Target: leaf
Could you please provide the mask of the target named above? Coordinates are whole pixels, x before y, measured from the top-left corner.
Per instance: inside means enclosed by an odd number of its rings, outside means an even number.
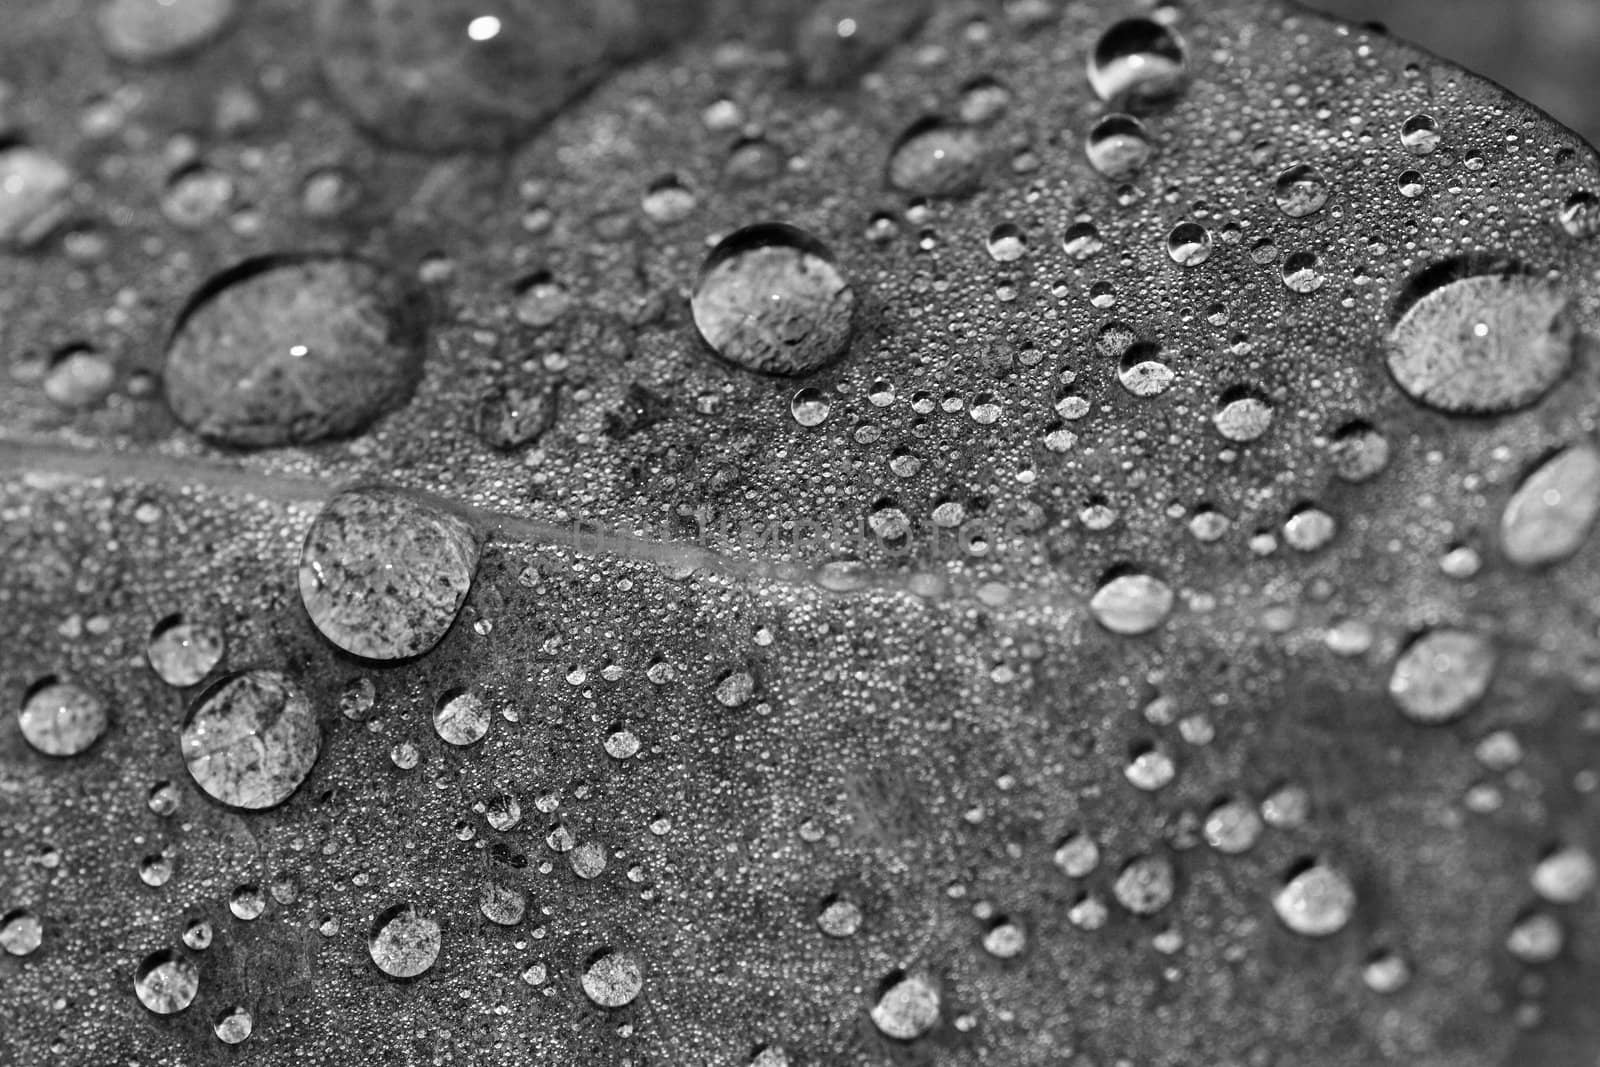
[[[7,1061],[224,1062],[245,1007],[262,1062],[1003,1063],[1569,1063],[1595,1044],[1594,769],[1600,588],[1583,474],[1505,511],[1530,471],[1594,436],[1597,159],[1582,141],[1500,90],[1396,41],[1263,0],[1171,7],[1172,33],[1101,3],[763,5],[748,29],[722,8],[636,24],[620,0],[586,30],[574,5],[445,3],[407,33],[365,3],[150,6],[113,0],[119,18],[149,14],[140,65],[109,61],[77,5],[31,8],[3,45],[14,136],[77,176],[69,193],[35,157],[0,156],[17,182],[0,193],[0,328],[11,383],[0,394],[0,602],[11,621],[0,685],[19,712],[43,678],[68,679],[105,702],[111,726],[83,756],[46,758],[9,725],[1,733],[0,945],[39,948],[1,959]],[[310,253],[359,257],[416,286],[430,325],[423,380],[348,437],[241,450],[194,436],[166,408],[165,355],[193,295],[241,261]],[[466,606],[435,649],[411,660],[356,660],[317,632],[296,585],[301,543],[325,499],[354,483],[390,483],[464,516],[488,538]],[[217,620],[227,647],[212,676],[257,667],[290,676],[317,709],[321,754],[294,795],[268,812],[229,810],[194,785],[178,742],[193,699],[148,669],[146,641],[176,615]],[[312,410],[377,383],[351,374],[311,389],[292,363],[396,343],[349,292],[301,285],[229,315],[208,342]],[[539,50],[570,39],[599,56],[553,81]],[[474,49],[451,34],[492,7],[504,21]],[[1515,516],[1561,517],[1558,554]],[[393,96],[394,64],[409,65],[422,91]]]

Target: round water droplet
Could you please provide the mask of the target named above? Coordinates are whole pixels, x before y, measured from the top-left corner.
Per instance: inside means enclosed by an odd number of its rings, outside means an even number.
[[[647,217],[658,224],[669,225],[685,220],[697,207],[697,197],[676,175],[670,175],[653,182],[642,200],[642,207]]]
[[[1579,333],[1566,296],[1550,282],[1504,266],[1481,265],[1469,260],[1453,260],[1422,271],[1408,283],[1388,338],[1387,363],[1394,380],[1411,399],[1441,411],[1460,414],[1499,414],[1530,406],[1565,377],[1573,362]]]
[[[997,959],[1009,960],[1020,956],[1027,946],[1027,937],[1025,929],[1015,921],[1003,917],[993,921],[981,940],[984,950]]]
[[[481,913],[490,921],[498,925],[513,926],[521,922],[526,912],[527,900],[525,892],[519,888],[494,882],[490,882],[481,887],[479,905]]]
[[[1312,505],[1301,505],[1284,524],[1284,541],[1295,550],[1308,553],[1320,550],[1332,541],[1337,532],[1337,521],[1325,511]]]
[[[355,434],[408,399],[421,373],[426,328],[422,301],[414,298],[401,283],[373,264],[349,257],[308,255],[251,259],[214,278],[193,297],[179,318],[168,347],[164,379],[167,402],[178,419],[201,436],[236,447],[265,447],[305,443]]]
[[[39,948],[43,939],[43,923],[37,914],[27,908],[19,908],[6,912],[0,919],[0,947],[13,956],[28,956]]]
[[[107,0],[98,7],[96,22],[102,43],[107,52],[117,59],[135,63],[165,61],[196,50],[218,35],[235,13],[235,0]]]
[[[152,630],[146,648],[147,659],[155,673],[168,685],[180,688],[196,685],[221,661],[224,650],[224,636],[220,627],[206,620],[192,619],[180,614],[173,614],[159,621]]]
[[[1127,181],[1137,175],[1152,154],[1153,148],[1145,125],[1132,115],[1114,114],[1102,119],[1092,128],[1085,142],[1085,150],[1091,166],[1100,174],[1115,181]]]
[[[397,979],[413,978],[426,972],[436,961],[442,946],[442,936],[439,924],[434,920],[418,913],[413,903],[400,903],[392,906],[377,916],[369,933],[368,950],[373,961],[384,974]]]
[[[1244,799],[1230,799],[1218,803],[1207,816],[1203,825],[1203,834],[1208,844],[1219,852],[1232,855],[1240,854],[1250,850],[1259,839],[1264,828],[1264,821],[1250,802]]]
[[[73,180],[72,172],[55,158],[35,148],[20,146],[0,148],[0,244],[24,247],[35,245],[49,235],[65,218],[69,208],[68,196]]]
[[[988,161],[988,151],[981,133],[971,126],[949,123],[937,118],[926,118],[914,124],[904,132],[891,151],[887,166],[887,181],[895,188],[917,197],[954,197],[972,192],[981,186]]]
[[[1417,114],[1406,120],[1402,127],[1401,138],[1403,146],[1413,155],[1424,156],[1429,155],[1436,151],[1441,143],[1442,137],[1439,125],[1432,115],[1424,114]]]
[[[878,997],[870,1012],[871,1019],[880,1032],[890,1038],[901,1041],[912,1041],[929,1033],[940,1022],[941,998],[938,988],[928,976],[893,974],[881,984]]]
[[[843,356],[851,337],[855,296],[824,245],[798,228],[778,223],[764,223],[744,228],[722,240],[708,256],[691,299],[691,311],[700,334],[717,354],[746,370],[775,375],[803,375],[813,373]]]
[[[1328,202],[1330,191],[1327,181],[1318,169],[1308,164],[1298,164],[1282,171],[1277,177],[1274,188],[1274,196],[1278,207],[1283,214],[1291,218],[1304,218],[1321,210]]]
[[[1186,50],[1183,42],[1170,27],[1145,18],[1132,18],[1114,24],[1098,39],[1089,63],[1088,74],[1092,89],[1104,101],[1125,100],[1131,103],[1153,103],[1172,97],[1181,89],[1186,76]]]
[[[441,696],[437,704],[433,720],[435,730],[441,739],[452,745],[463,746],[474,744],[486,737],[490,724],[490,712],[479,697],[464,690],[456,689],[447,692]]]
[[[56,353],[52,358],[42,384],[45,395],[58,406],[68,410],[80,410],[94,407],[106,399],[114,388],[117,378],[116,366],[106,355],[84,345],[74,345]]]
[[[419,655],[434,647],[452,625],[470,589],[479,558],[480,544],[472,524],[454,513],[403,490],[367,486],[332,497],[315,520],[303,544],[298,573],[299,590],[307,613],[320,632],[341,649],[370,659],[391,660]]]
[[[1593,892],[1600,875],[1595,858],[1581,846],[1569,845],[1551,850],[1536,865],[1530,877],[1530,885],[1541,898],[1554,904],[1574,904]]]
[[[203,791],[223,804],[252,811],[270,808],[287,800],[309,775],[320,751],[321,733],[309,700],[300,686],[279,672],[257,669],[225,676],[201,692],[192,703],[180,735],[181,752],[190,774]]]
[[[796,392],[791,401],[791,412],[797,424],[808,428],[820,425],[827,419],[831,409],[831,404],[825,395],[817,388],[807,387]]]
[[[21,733],[30,746],[44,755],[59,757],[75,756],[87,751],[105,732],[109,725],[109,715],[103,699],[79,685],[50,676],[35,683],[25,693],[18,717]]]
[[[1151,342],[1140,342],[1131,346],[1124,354],[1119,362],[1118,374],[1121,385],[1136,397],[1146,398],[1157,396],[1167,391],[1176,379],[1176,374],[1160,357],[1162,353],[1161,345]]]
[[[1259,439],[1271,428],[1275,410],[1266,398],[1245,387],[1235,387],[1219,395],[1213,421],[1220,435],[1233,442],[1248,443]]]
[[[168,1015],[183,1011],[191,1005],[199,991],[199,971],[190,960],[171,949],[163,949],[148,955],[137,967],[134,978],[135,993],[142,1004],[154,1014]]]
[[[1496,655],[1490,641],[1480,635],[1462,630],[1445,628],[1427,631],[1412,642],[1395,661],[1388,683],[1388,692],[1402,712],[1413,721],[1426,724],[1439,724],[1449,722],[1465,714],[1487,691],[1496,667]]]
[[[213,1030],[218,1039],[229,1045],[236,1045],[248,1039],[253,1031],[253,1018],[249,1010],[242,1006],[236,1005],[220,1011],[213,1021]]]
[[[203,227],[222,216],[234,195],[234,182],[225,172],[200,164],[194,164],[181,169],[170,178],[161,203],[162,212],[174,225],[191,229]]]
[[[1562,227],[1570,236],[1582,240],[1591,239],[1600,233],[1600,198],[1588,191],[1581,190],[1572,193],[1563,205],[1559,215],[1559,220]]]
[[[1320,861],[1305,865],[1293,872],[1273,897],[1273,907],[1280,920],[1292,931],[1305,937],[1327,937],[1344,928],[1352,917],[1356,906],[1356,894],[1353,886],[1343,872]]]
[[[1284,285],[1293,292],[1305,295],[1318,291],[1326,284],[1326,276],[1321,272],[1319,256],[1307,250],[1290,254],[1284,260],[1281,267],[1281,275]]]
[[[1214,239],[1209,230],[1198,223],[1185,222],[1177,225],[1170,232],[1167,239],[1167,250],[1171,259],[1181,267],[1191,268],[1201,265],[1211,257],[1214,249]]]
[[[1511,496],[1502,515],[1500,527],[1501,548],[1507,559],[1516,565],[1529,568],[1552,565],[1574,556],[1587,540],[1600,513],[1600,450],[1587,443],[1564,448],[1543,462],[1524,479]]]
[[[637,998],[643,987],[643,973],[639,962],[630,954],[602,949],[590,962],[581,978],[582,988],[591,1001],[602,1008],[621,1008]]]
[[[1113,895],[1124,908],[1137,915],[1150,915],[1162,910],[1172,901],[1176,886],[1176,873],[1170,860],[1163,855],[1144,855],[1135,858],[1125,865],[1113,884]]]
[[[1169,616],[1175,603],[1175,596],[1167,584],[1154,576],[1138,572],[1120,572],[1106,578],[1092,597],[1089,606],[1090,612],[1101,625],[1114,633],[1133,636],[1149,633],[1159,627]]]
[[[1513,926],[1507,937],[1506,946],[1511,955],[1524,963],[1539,964],[1551,962],[1559,956],[1565,944],[1565,933],[1560,921],[1555,917],[1543,912],[1531,912],[1520,917]]]

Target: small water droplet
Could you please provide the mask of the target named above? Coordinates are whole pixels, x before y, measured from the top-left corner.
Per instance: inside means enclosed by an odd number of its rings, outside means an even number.
[[[1417,114],[1408,118],[1402,126],[1401,135],[1402,144],[1412,155],[1423,156],[1429,155],[1436,151],[1440,145],[1442,136],[1438,122],[1430,114]]]
[[[1185,268],[1197,267],[1207,261],[1212,255],[1214,248],[1213,236],[1207,228],[1195,222],[1185,222],[1177,225],[1170,232],[1167,239],[1167,251],[1172,261]]]
[[[135,972],[134,987],[137,998],[151,1012],[161,1015],[175,1014],[188,1008],[199,993],[199,972],[193,962],[172,949],[163,949],[150,954],[141,961]]]
[[[185,688],[197,684],[220,663],[224,652],[224,636],[220,627],[206,620],[189,618],[181,614],[174,614],[164,618],[153,627],[146,648],[147,658],[153,670],[166,684],[178,688]]]
[[[1126,100],[1132,103],[1154,103],[1170,98],[1180,90],[1186,77],[1187,59],[1184,43],[1170,27],[1145,18],[1131,18],[1116,23],[1103,33],[1096,44],[1089,63],[1088,74],[1091,86],[1101,99],[1107,101]]]
[[[66,757],[78,755],[88,750],[106,731],[109,725],[109,714],[102,698],[77,684],[50,676],[35,683],[26,691],[18,716],[18,723],[24,739],[37,751],[47,756]]]
[[[1600,450],[1586,443],[1569,447],[1552,455],[1527,475],[1511,496],[1500,519],[1500,545],[1507,559],[1518,566],[1532,568],[1552,565],[1574,556],[1587,540],[1600,513]]]
[[[1425,632],[1411,643],[1395,661],[1388,683],[1388,692],[1404,715],[1424,725],[1446,723],[1462,716],[1486,693],[1494,674],[1496,655],[1490,642],[1482,636],[1465,630],[1442,628]]]
[[[268,809],[286,800],[310,774],[320,751],[321,733],[308,697],[298,685],[280,672],[256,669],[225,676],[201,692],[191,704],[179,738],[184,762],[195,781],[210,797],[233,807],[254,810]]]
[[[376,917],[368,937],[368,951],[374,962],[382,972],[391,977],[401,979],[415,978],[433,966],[442,947],[442,936],[439,924],[431,918],[420,914],[412,903],[402,903],[391,906]]]
[[[938,118],[924,118],[908,128],[892,148],[887,167],[887,180],[892,187],[917,197],[954,197],[971,193],[981,186],[988,163],[988,150],[981,133],[972,126],[950,123]]]
[[[938,988],[928,976],[894,973],[881,983],[877,999],[869,1013],[873,1023],[885,1036],[898,1041],[913,1041],[929,1033],[940,1022],[941,998]]]
[[[1295,870],[1274,895],[1273,907],[1280,920],[1292,931],[1305,937],[1327,937],[1344,928],[1353,916],[1357,902],[1354,887],[1343,872],[1321,861],[1306,864]]]

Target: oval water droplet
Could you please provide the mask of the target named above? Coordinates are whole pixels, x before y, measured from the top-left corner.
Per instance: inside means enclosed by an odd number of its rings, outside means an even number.
[[[73,182],[73,174],[65,165],[49,154],[25,145],[0,148],[0,243],[25,248],[43,241],[66,217],[69,206],[68,196]]]
[[[619,1008],[625,1006],[638,997],[643,987],[643,972],[638,960],[626,953],[608,950],[602,950],[591,959],[581,979],[581,986],[591,1001],[602,1008]]]
[[[261,810],[277,806],[294,793],[310,773],[320,752],[321,732],[308,697],[297,683],[277,671],[254,669],[226,676],[202,691],[192,703],[180,735],[181,754],[192,777],[205,793],[225,805],[248,810]]]
[[[1534,469],[1519,485],[1507,503],[1500,523],[1501,547],[1507,559],[1518,566],[1533,568],[1558,563],[1576,554],[1588,538],[1600,513],[1600,450],[1586,443],[1561,450]]]
[[[938,988],[929,977],[919,974],[909,975],[891,974],[881,985],[877,999],[869,1013],[873,1023],[885,1036],[900,1041],[913,1041],[931,1032],[940,1020],[941,1000]]]
[[[11,956],[28,956],[39,948],[43,940],[43,923],[36,913],[26,907],[9,910],[0,919],[0,947]]]
[[[1160,395],[1168,390],[1176,379],[1176,373],[1161,359],[1162,351],[1160,344],[1152,342],[1140,342],[1131,346],[1123,355],[1119,363],[1118,373],[1121,384],[1134,396],[1148,398]],[[1058,413],[1068,417],[1058,404]]]
[[[1106,101],[1125,100],[1131,103],[1155,103],[1175,95],[1181,89],[1186,76],[1187,59],[1185,44],[1170,27],[1146,18],[1130,18],[1114,24],[1097,41],[1089,62],[1088,73],[1091,86],[1099,97]]]
[[[224,636],[220,627],[206,620],[189,618],[181,614],[173,614],[159,621],[152,630],[146,646],[147,659],[155,673],[168,685],[182,689],[197,684],[221,661],[224,651]]]
[[[340,649],[369,659],[390,660],[420,655],[435,646],[452,625],[470,589],[478,562],[481,544],[470,521],[405,490],[365,486],[338,494],[325,505],[305,537],[298,570],[298,586],[306,612],[317,629]]]
[[[904,132],[891,150],[887,166],[887,180],[892,187],[917,197],[954,197],[973,192],[982,185],[988,161],[988,151],[981,132],[972,126],[950,123],[938,118],[925,118],[914,124]]]
[[[1442,139],[1439,125],[1432,115],[1418,114],[1407,119],[1402,127],[1401,136],[1402,143],[1408,152],[1420,156],[1430,155],[1438,149]]]
[[[1463,715],[1484,696],[1493,677],[1496,661],[1493,645],[1485,637],[1465,630],[1442,628],[1425,632],[1410,644],[1395,661],[1388,683],[1388,692],[1403,714],[1418,723],[1437,724],[1449,722]]]
[[[1269,400],[1247,387],[1235,387],[1225,391],[1219,396],[1213,418],[1213,422],[1220,435],[1232,442],[1248,443],[1259,439],[1271,428],[1275,411]]]
[[[238,447],[265,447],[307,443],[357,433],[408,399],[421,373],[426,327],[420,302],[398,280],[366,261],[340,256],[284,256],[249,260],[214,278],[195,295],[180,316],[167,349],[164,381],[167,403],[180,421],[203,437]]]
[[[1302,936],[1317,938],[1330,936],[1345,927],[1353,916],[1357,901],[1355,889],[1344,872],[1319,860],[1294,871],[1273,897],[1273,909],[1287,928]]]
[[[186,1009],[192,1004],[199,992],[199,972],[193,962],[175,950],[165,949],[153,953],[143,959],[135,971],[134,987],[137,998],[151,1012],[161,1015],[175,1014]]]
[[[1306,217],[1320,211],[1328,201],[1330,193],[1327,181],[1318,169],[1308,164],[1298,164],[1282,171],[1277,177],[1274,188],[1274,195],[1277,206],[1284,215],[1297,219]]]
[[[108,0],[96,10],[96,23],[103,46],[115,58],[135,64],[164,61],[195,51],[218,35],[235,14],[235,0]]]
[[[1194,222],[1185,222],[1177,225],[1170,231],[1167,240],[1167,250],[1171,259],[1180,266],[1187,268],[1198,267],[1210,258],[1214,249],[1214,238],[1206,227]]]
[[[1149,633],[1159,627],[1171,613],[1175,602],[1174,593],[1166,583],[1150,574],[1134,571],[1116,572],[1104,580],[1091,599],[1089,605],[1090,612],[1100,624],[1114,633],[1133,636]]]
[[[1396,383],[1413,401],[1453,414],[1502,414],[1532,405],[1565,377],[1574,360],[1579,333],[1566,296],[1553,284],[1505,264],[1489,264],[1468,259],[1448,261],[1422,271],[1406,286],[1387,340],[1387,365]]]
[[[708,256],[691,299],[691,311],[700,334],[718,355],[747,370],[770,375],[808,375],[826,366],[845,354],[851,335],[856,296],[823,243],[795,227],[779,223],[763,223],[744,228],[723,239]]]
[[[35,683],[26,691],[18,716],[20,731],[29,745],[42,754],[57,757],[75,756],[87,751],[106,731],[109,725],[109,715],[105,703],[98,695],[75,683],[50,676]]]
[[[1085,142],[1085,150],[1091,166],[1100,174],[1115,181],[1127,181],[1136,175],[1152,155],[1153,147],[1144,124],[1131,115],[1114,114],[1102,119],[1092,128]]]

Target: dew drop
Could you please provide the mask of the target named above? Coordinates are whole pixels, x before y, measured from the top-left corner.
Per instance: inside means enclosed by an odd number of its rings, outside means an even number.
[[[1575,904],[1593,891],[1600,877],[1595,858],[1582,846],[1568,845],[1551,850],[1536,865],[1530,877],[1530,886],[1542,899],[1555,904]]]
[[[1298,164],[1282,171],[1275,180],[1274,197],[1279,210],[1288,217],[1297,219],[1307,217],[1321,210],[1328,202],[1330,191],[1327,181],[1318,169],[1308,164]]]
[[[321,734],[311,703],[299,685],[277,671],[256,669],[225,676],[201,692],[191,704],[180,737],[182,755],[193,780],[211,797],[231,807],[253,810],[270,809],[288,798],[310,774],[320,752]]]
[[[197,684],[221,662],[224,650],[224,636],[220,627],[208,621],[193,619],[176,613],[159,621],[152,630],[146,646],[147,659],[155,673],[169,686],[184,688]]]
[[[971,193],[981,186],[987,165],[988,150],[981,133],[971,126],[950,123],[937,118],[925,118],[909,127],[892,148],[887,167],[887,180],[892,187],[917,197],[954,197]]]
[[[581,986],[591,1001],[602,1008],[621,1008],[637,998],[643,987],[643,971],[637,959],[626,953],[604,949],[591,959],[581,979]]]
[[[0,244],[27,248],[37,244],[50,234],[66,217],[69,207],[68,197],[74,179],[71,171],[54,157],[31,147],[19,145],[0,149]]]
[[[1236,387],[1225,391],[1219,396],[1212,421],[1221,436],[1236,443],[1248,443],[1259,439],[1270,429],[1274,416],[1274,408],[1266,398],[1246,387]]]
[[[1294,871],[1274,895],[1273,908],[1285,926],[1296,934],[1312,938],[1329,936],[1344,928],[1353,916],[1357,901],[1354,888],[1343,871],[1317,860]]]
[[[1488,690],[1496,665],[1496,655],[1490,642],[1480,635],[1459,629],[1442,628],[1428,631],[1417,638],[1400,654],[1393,666],[1388,683],[1388,692],[1403,714],[1417,723],[1438,724],[1450,722],[1465,714]]]
[[[217,1038],[226,1044],[233,1045],[239,1044],[248,1039],[253,1031],[253,1018],[249,1010],[242,1006],[236,1005],[224,1009],[213,1019],[213,1031]]]
[[[431,649],[451,627],[470,590],[481,548],[472,524],[447,509],[402,490],[368,486],[339,493],[326,504],[305,537],[298,570],[298,587],[309,618],[323,635],[341,649],[368,659],[390,660],[416,656]]]
[[[1144,124],[1131,115],[1113,114],[1102,119],[1092,128],[1085,142],[1085,150],[1091,166],[1100,174],[1115,181],[1128,181],[1138,174],[1153,152],[1153,147]]]
[[[1412,155],[1423,156],[1429,155],[1436,151],[1440,145],[1442,136],[1438,122],[1430,114],[1417,114],[1408,118],[1402,126],[1401,133],[1402,144]]]
[[[1187,268],[1197,267],[1207,261],[1214,251],[1214,237],[1207,228],[1195,222],[1185,222],[1177,225],[1169,233],[1166,244],[1169,257],[1180,266]]]
[[[151,1012],[161,1015],[175,1014],[189,1008],[199,992],[199,972],[193,962],[171,949],[163,949],[153,953],[143,959],[135,971],[134,987],[137,998]]]
[[[851,337],[855,296],[825,246],[805,232],[782,223],[764,223],[744,228],[723,239],[708,256],[691,299],[691,311],[700,334],[718,355],[747,370],[770,375],[808,375],[843,356]]]
[[[109,714],[104,702],[100,697],[75,683],[49,676],[35,683],[26,691],[18,716],[18,723],[24,739],[37,751],[47,756],[66,757],[78,755],[88,750],[106,731],[109,725]]]
[[[1564,231],[1574,238],[1587,241],[1600,233],[1600,198],[1588,191],[1581,190],[1572,193],[1564,203],[1559,214],[1559,221]]]
[[[43,924],[37,913],[25,908],[17,908],[0,915],[0,947],[11,956],[28,956],[39,948],[43,939]]]
[[[1376,477],[1386,469],[1390,458],[1390,443],[1378,428],[1363,420],[1352,420],[1339,428],[1332,437],[1331,444],[1334,471],[1341,480],[1353,483],[1364,483]]]
[[[1131,636],[1146,634],[1158,628],[1171,613],[1175,600],[1172,590],[1166,583],[1149,574],[1132,570],[1113,574],[1104,580],[1090,601],[1089,610],[1098,622],[1113,633]]]
[[[396,979],[410,979],[422,974],[435,964],[442,945],[442,936],[439,924],[431,918],[419,914],[412,903],[400,903],[392,906],[377,916],[368,936],[368,951],[373,961],[384,974]]]
[[[454,689],[443,694],[438,700],[433,718],[434,730],[443,741],[455,746],[465,746],[474,744],[486,737],[491,719],[489,709],[477,695],[461,689]]]
[[[1136,915],[1149,915],[1160,911],[1170,903],[1174,895],[1176,884],[1176,873],[1170,860],[1161,855],[1143,855],[1134,858],[1123,867],[1113,884],[1112,891],[1115,898],[1124,908]]]
[[[96,23],[103,46],[110,55],[125,62],[146,63],[166,61],[196,50],[218,35],[235,14],[235,0],[107,0],[96,11]]]
[[[1290,254],[1284,260],[1281,267],[1281,275],[1284,285],[1293,292],[1304,295],[1316,292],[1326,284],[1326,275],[1321,271],[1319,257],[1308,250]]]
[[[891,1039],[909,1042],[928,1034],[939,1022],[941,1010],[941,997],[938,989],[929,977],[919,974],[909,975],[893,973],[881,983],[877,999],[870,1012],[871,1019],[880,1032]]]
[[[1533,568],[1555,564],[1574,556],[1587,540],[1600,513],[1600,451],[1588,443],[1571,446],[1552,455],[1527,475],[1511,496],[1500,519],[1501,548],[1509,561],[1521,567]]]

